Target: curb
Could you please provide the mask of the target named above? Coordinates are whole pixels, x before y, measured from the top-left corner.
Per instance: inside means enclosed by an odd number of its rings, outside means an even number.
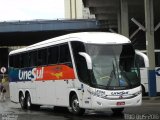
[[[142,97],[142,100],[160,100],[160,96],[155,97],[151,97],[147,96],[148,97]]]

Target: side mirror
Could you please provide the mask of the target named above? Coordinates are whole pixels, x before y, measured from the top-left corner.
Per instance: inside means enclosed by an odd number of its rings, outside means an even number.
[[[143,58],[145,66],[146,67],[148,68],[149,66],[149,60],[146,54],[143,53],[137,50],[136,49],[135,53]]]
[[[79,55],[83,56],[85,59],[87,64],[87,68],[91,70],[92,68],[92,62],[91,58],[87,53],[83,52],[79,52]]]

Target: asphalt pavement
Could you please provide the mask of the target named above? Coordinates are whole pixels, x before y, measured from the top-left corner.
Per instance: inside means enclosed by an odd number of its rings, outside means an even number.
[[[93,120],[91,119],[98,120],[159,120],[160,118],[160,100],[154,100],[156,99],[148,100],[143,100],[143,102],[142,106],[136,107],[125,108],[124,112],[121,114],[113,114],[111,110],[110,109],[104,110],[106,111],[87,110],[83,116],[75,116],[70,113],[66,110],[63,109],[59,111],[55,111],[53,110],[53,106],[42,106],[40,110],[35,111],[31,110],[23,110],[21,109],[19,104],[12,103],[9,99],[8,97],[7,100],[4,102],[0,102],[0,120]]]
[[[12,103],[9,98],[9,95],[8,90],[6,96],[7,94],[7,100],[4,102],[0,102],[0,120],[94,120],[92,119],[97,120],[160,120],[160,96],[154,97],[149,97],[147,96],[143,97],[143,102],[141,106],[137,107],[135,107],[125,108],[124,112],[121,114],[113,114],[111,110],[109,109],[104,110],[106,111],[87,110],[83,116],[75,116],[70,113],[65,109],[59,110],[60,111],[55,111],[53,108],[53,106],[42,106],[40,110],[35,111],[31,110],[22,110],[20,106],[20,104]]]

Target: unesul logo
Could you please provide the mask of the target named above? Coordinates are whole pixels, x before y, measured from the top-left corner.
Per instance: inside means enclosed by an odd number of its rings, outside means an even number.
[[[44,67],[40,68],[34,68],[30,70],[19,70],[18,76],[19,78],[19,80],[33,80],[42,79],[43,78],[44,68]]]
[[[111,95],[126,95],[130,93],[127,91],[121,91],[119,92],[111,92]]]

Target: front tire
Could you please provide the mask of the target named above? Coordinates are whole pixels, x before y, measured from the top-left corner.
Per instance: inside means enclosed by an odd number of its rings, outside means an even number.
[[[71,112],[75,115],[83,115],[85,111],[85,109],[79,107],[79,103],[77,95],[73,95],[71,99]]]

